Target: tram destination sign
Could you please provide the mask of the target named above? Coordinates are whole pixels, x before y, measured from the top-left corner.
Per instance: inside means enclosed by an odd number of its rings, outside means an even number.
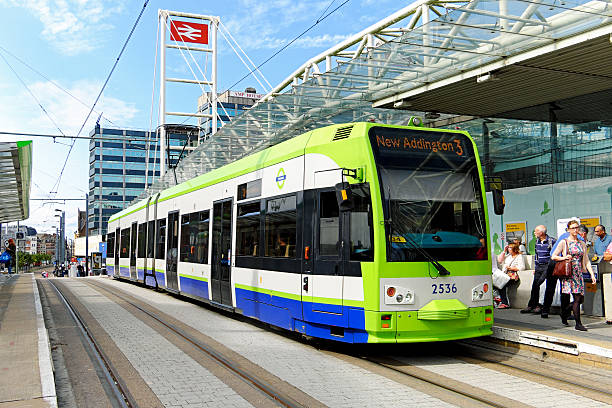
[[[370,140],[375,158],[380,162],[393,165],[410,166],[425,162],[429,165],[440,167],[435,162],[462,163],[474,157],[472,144],[468,137],[458,133],[377,127],[372,127],[369,132]],[[411,163],[405,162],[409,158],[415,158],[417,162]]]

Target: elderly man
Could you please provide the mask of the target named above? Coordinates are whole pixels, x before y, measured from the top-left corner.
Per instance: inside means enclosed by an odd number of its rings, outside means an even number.
[[[594,241],[594,252],[600,259],[603,255],[607,248],[612,242],[612,236],[607,234],[604,226],[600,224],[595,227],[594,232],[597,237]]]
[[[527,307],[521,310],[521,313],[534,313],[538,314],[542,312],[542,308],[539,303],[540,285],[546,280],[548,268],[550,261],[550,257],[551,251],[556,241],[553,237],[548,236],[546,227],[543,225],[538,225],[534,230],[534,234],[537,240],[535,247],[535,268],[533,281],[530,298]]]

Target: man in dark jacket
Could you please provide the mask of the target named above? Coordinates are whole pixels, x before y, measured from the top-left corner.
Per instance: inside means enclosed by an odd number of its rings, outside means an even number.
[[[14,268],[16,264],[16,246],[14,241],[12,238],[8,240],[8,244],[6,248],[6,252],[10,255],[11,259],[8,263],[8,273],[11,274],[13,266]]]

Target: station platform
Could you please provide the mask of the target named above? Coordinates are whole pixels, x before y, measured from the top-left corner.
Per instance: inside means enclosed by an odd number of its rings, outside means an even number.
[[[0,274],[0,407],[56,407],[57,403],[51,357],[47,332],[44,322],[42,309],[34,273],[12,275]]]
[[[506,343],[507,345],[526,346],[539,352],[548,351],[548,355],[556,353],[557,357],[566,358],[578,363],[597,366],[601,365],[609,368],[612,364],[612,325],[606,323],[606,318],[602,317],[581,316],[582,323],[589,329],[585,332],[575,330],[575,321],[569,320],[570,326],[564,326],[561,322],[560,315],[550,314],[548,318],[543,318],[538,314],[521,314],[519,308],[513,309],[494,309],[494,323],[492,339]]]
[[[10,276],[0,274],[0,407],[57,407],[57,402],[49,340],[44,322],[40,299],[35,279],[40,274],[30,273]],[[521,314],[518,309],[495,309],[493,335],[489,337],[475,340],[481,342],[497,342],[509,347],[526,348],[544,357],[553,356],[582,364],[609,368],[612,364],[612,325],[606,324],[605,318],[583,317],[583,324],[589,328],[587,332],[576,331],[573,326],[563,326],[558,315],[551,314],[547,320],[533,314]]]

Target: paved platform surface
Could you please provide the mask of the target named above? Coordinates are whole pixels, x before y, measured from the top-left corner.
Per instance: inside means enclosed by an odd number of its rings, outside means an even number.
[[[23,274],[10,277],[0,274],[0,407],[57,407],[48,340],[34,274]],[[532,314],[520,314],[519,309],[495,310],[495,322],[493,338],[543,349],[552,350],[572,356],[589,355],[594,364],[609,364],[612,359],[612,325],[607,325],[604,318],[583,317],[583,322],[589,329],[588,333],[576,331],[573,326],[567,327],[563,326],[558,315],[551,315],[547,320]],[[262,355],[255,355],[251,345],[253,333],[234,344],[237,336],[245,328],[229,327],[238,324],[218,314],[151,291],[146,291],[147,300],[157,305],[166,307],[187,323],[197,327],[202,320],[203,313],[216,322],[219,332],[213,335],[224,337],[225,343],[234,346],[250,359],[265,367],[269,365]],[[303,384],[299,373],[277,367],[266,367],[289,382],[295,382],[326,403],[336,406],[340,401],[329,400],[329,395],[319,395],[325,388],[324,384]],[[250,331],[261,332],[259,335],[265,336],[269,348],[263,355],[273,355],[276,362],[280,350],[287,350],[298,346],[281,337],[282,344],[275,344],[269,338],[272,334],[252,326]],[[329,365],[329,357],[322,358],[318,365],[325,368],[321,373],[322,378],[334,373],[341,363],[335,362],[333,367]],[[138,295],[144,289],[131,285],[122,285],[123,289]],[[294,367],[296,356],[292,356],[287,368]],[[346,366],[344,376],[356,369]],[[429,401],[435,406],[445,406],[439,401]],[[108,280],[109,285],[121,285],[115,281]],[[187,312],[193,308],[197,310],[192,314]],[[232,338],[225,338],[229,332]],[[363,395],[364,399],[373,397]],[[314,356],[303,356],[308,359]]]
[[[582,316],[582,323],[588,328],[588,332],[576,331],[574,325],[574,321],[569,321],[570,327],[564,326],[561,322],[560,316],[551,314],[548,318],[543,318],[539,315],[533,314],[521,314],[519,309],[494,309],[494,337],[500,339],[571,354],[577,356],[585,354],[601,357],[600,361],[610,364],[612,360],[612,325],[606,324],[606,318],[599,317]]]
[[[53,374],[49,348],[49,344],[34,274],[29,273],[10,276],[4,274],[0,275],[0,407],[57,407]]]

